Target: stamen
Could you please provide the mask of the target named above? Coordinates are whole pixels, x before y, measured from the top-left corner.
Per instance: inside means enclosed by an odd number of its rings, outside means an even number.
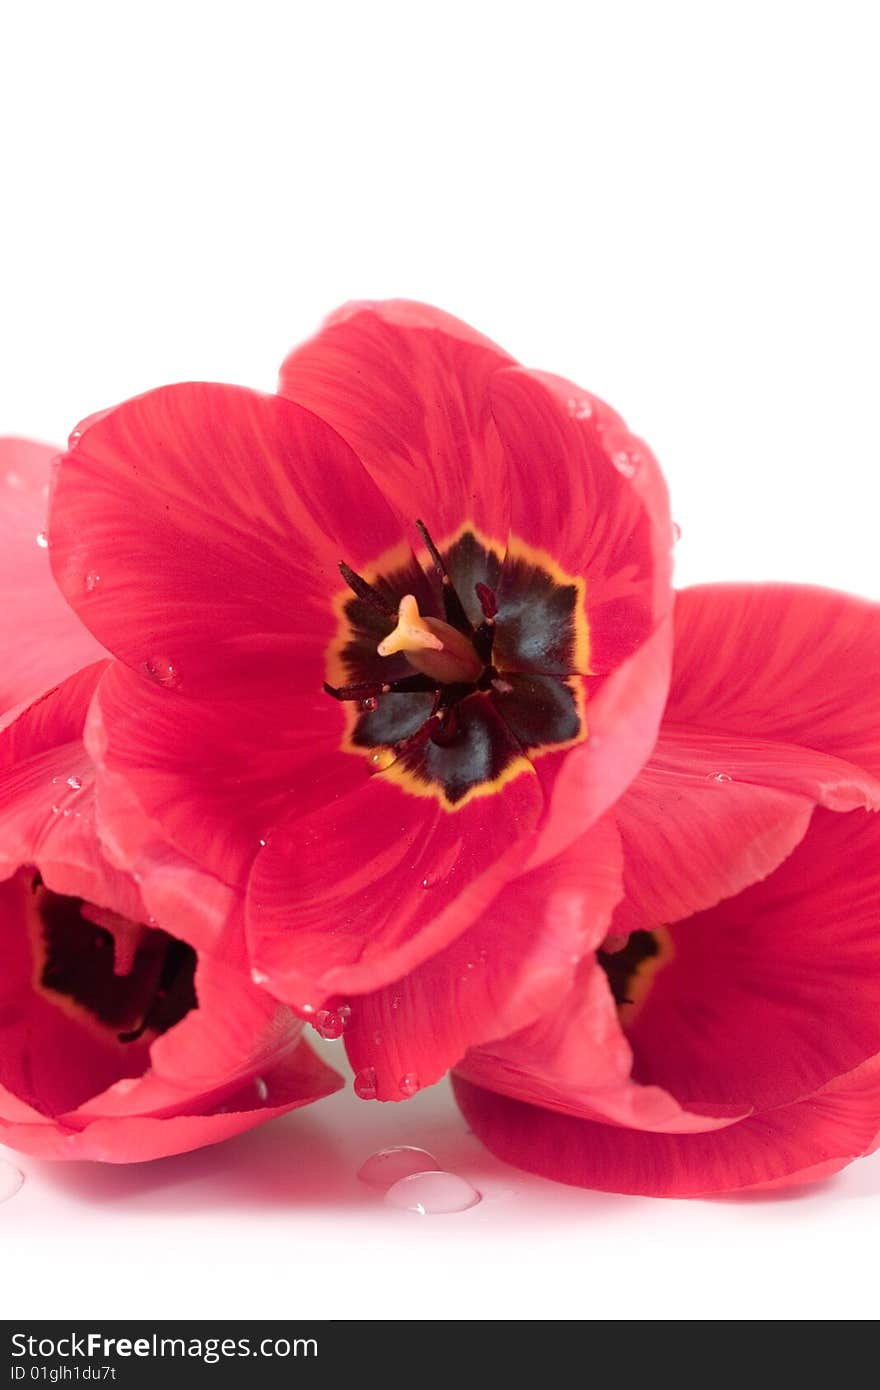
[[[339,562],[339,569],[345,581],[357,596],[369,604],[384,616],[393,618],[395,614],[394,606],[375,588],[359,575],[348,565],[344,562]]]
[[[428,550],[442,583],[444,607],[447,620],[460,631],[469,636],[473,634],[473,625],[468,617],[460,598],[453,584],[444,562],[425,525],[421,520],[416,520],[415,524]]]
[[[133,1029],[118,1033],[119,1042],[128,1043],[137,1041],[149,1030],[163,1032],[198,1004],[194,986],[194,977],[196,961],[194,952],[186,944],[175,939],[169,939],[154,996],[144,1012],[140,1024]]]
[[[324,683],[324,692],[340,701],[355,701],[377,697],[391,693],[430,693],[437,690],[437,682],[428,676],[416,674],[390,682],[381,683],[376,681],[354,682],[337,687]]]

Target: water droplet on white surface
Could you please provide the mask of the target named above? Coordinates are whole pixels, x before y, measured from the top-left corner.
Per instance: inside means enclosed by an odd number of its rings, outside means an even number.
[[[172,663],[170,659],[164,656],[151,656],[145,664],[145,669],[148,676],[158,684],[166,688],[177,688],[180,684],[180,675],[179,668]]]
[[[438,1163],[435,1157],[425,1150],[415,1146],[393,1146],[373,1153],[362,1165],[358,1172],[358,1176],[364,1183],[381,1190],[386,1191],[401,1180],[415,1174],[430,1171],[438,1171]]]
[[[480,1193],[465,1179],[455,1174],[437,1170],[417,1172],[401,1179],[386,1191],[385,1200],[389,1205],[423,1215],[434,1214],[449,1214],[463,1212],[479,1203],[481,1199]]]
[[[24,1180],[23,1174],[16,1168],[0,1159],[0,1204],[14,1196],[22,1187]]]
[[[421,1086],[420,1080],[417,1074],[413,1072],[407,1072],[401,1079],[399,1083],[399,1089],[402,1095],[406,1097],[412,1097],[418,1092]]]
[[[376,1098],[377,1088],[377,1077],[375,1068],[367,1067],[358,1072],[354,1077],[353,1086],[356,1095],[362,1100],[371,1100]]]
[[[47,533],[44,531],[40,531],[36,536],[36,544],[41,548],[46,549],[49,545],[49,539]]]

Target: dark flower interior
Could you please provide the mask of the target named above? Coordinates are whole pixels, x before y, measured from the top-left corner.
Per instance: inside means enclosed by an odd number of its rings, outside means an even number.
[[[580,677],[585,667],[586,631],[582,583],[554,571],[553,562],[512,541],[504,552],[468,528],[442,550],[435,547],[426,529],[419,525],[431,562],[423,569],[413,558],[367,581],[342,564],[341,571],[353,593],[342,604],[341,636],[331,655],[331,674],[339,683],[326,685],[329,694],[354,706],[344,746],[367,757],[373,772],[394,768],[395,780],[417,794],[435,795],[447,809],[457,809],[473,795],[500,786],[539,753],[575,742],[585,735]],[[430,658],[416,665],[404,651],[382,657],[376,648],[394,631],[403,596],[413,595],[420,615],[455,630],[465,679],[430,672]]]
[[[196,1008],[194,950],[161,930],[126,921],[78,899],[49,891],[34,870],[25,870],[3,885],[4,976],[0,985],[0,1029],[4,1035],[0,1056],[0,1084],[44,1115],[64,1114],[121,1079],[141,1077],[149,1066],[149,1044]]]

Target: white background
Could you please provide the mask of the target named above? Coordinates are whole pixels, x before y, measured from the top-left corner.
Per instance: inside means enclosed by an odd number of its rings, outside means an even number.
[[[669,476],[679,525],[678,580],[791,577],[879,595],[877,386],[880,309],[875,6],[870,3],[481,3],[203,3],[45,4],[4,5],[0,33],[0,431],[61,441],[82,415],[164,381],[198,377],[272,388],[283,353],[345,298],[402,295],[433,301],[469,320],[525,361],[568,375],[611,401],[653,446]],[[0,1211],[2,1312],[7,1316],[307,1315],[370,1317],[863,1317],[875,1315],[880,1159],[865,1161],[822,1192],[778,1201],[665,1203],[579,1193],[525,1178],[483,1156],[441,1088],[403,1106],[363,1105],[349,1093],[211,1152],[124,1171],[22,1163],[27,1183]],[[465,1215],[423,1218],[388,1211],[353,1178],[359,1161],[382,1142],[423,1143],[481,1184],[487,1200]]]

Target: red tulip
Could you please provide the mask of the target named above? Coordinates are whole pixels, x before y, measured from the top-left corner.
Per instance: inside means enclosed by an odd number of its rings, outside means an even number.
[[[451,950],[524,872],[526,892],[543,893],[545,864],[590,829],[630,782],[654,742],[668,682],[671,532],[663,483],[651,455],[607,406],[561,380],[529,372],[455,319],[419,305],[393,303],[348,307],[284,364],[281,398],[213,384],[156,390],[85,423],[59,467],[50,522],[55,577],[80,617],[120,660],[102,677],[87,740],[98,764],[103,813],[120,860],[131,867],[155,830],[220,884],[247,889],[247,927],[254,978],[305,1014],[366,992],[391,1012],[390,981]],[[470,1015],[459,1018],[446,1061],[523,1018],[509,1000],[537,989],[534,949],[523,933],[509,937],[486,972],[472,972]],[[379,1094],[410,1094],[413,1077],[400,1089],[383,1068]],[[115,796],[126,797],[126,816],[115,814]]]
[[[593,947],[538,1021],[503,1040],[469,1052],[460,1067],[456,1094],[471,1125],[492,1150],[510,1162],[566,1182],[621,1192],[682,1196],[777,1186],[823,1177],[875,1147],[880,1136],[880,942],[876,912],[880,889],[880,770],[880,608],[826,591],[776,586],[716,586],[683,591],[677,598],[675,663],[669,700],[655,754],[607,819],[624,850],[623,901],[594,931]]]
[[[4,601],[0,606],[0,713],[45,691],[75,670],[107,654],[76,619],[51,579],[46,524],[48,506],[49,464],[57,451],[43,444],[21,439],[0,438],[0,574],[3,578]]]
[[[52,589],[44,547],[36,545],[33,502],[50,450],[0,441],[0,466],[8,465],[0,587],[5,593],[2,611],[17,614],[17,632],[2,650],[6,699],[25,700],[4,719],[0,733],[0,928],[3,968],[0,984],[0,1142],[42,1157],[135,1161],[187,1150],[227,1137],[335,1090],[341,1082],[301,1041],[302,1021],[252,985],[243,963],[241,905],[235,895],[155,838],[143,837],[135,875],[115,867],[96,827],[95,770],[82,742],[90,699],[111,663],[95,662],[28,704],[38,683],[58,677],[64,661],[92,655],[97,646]]]

